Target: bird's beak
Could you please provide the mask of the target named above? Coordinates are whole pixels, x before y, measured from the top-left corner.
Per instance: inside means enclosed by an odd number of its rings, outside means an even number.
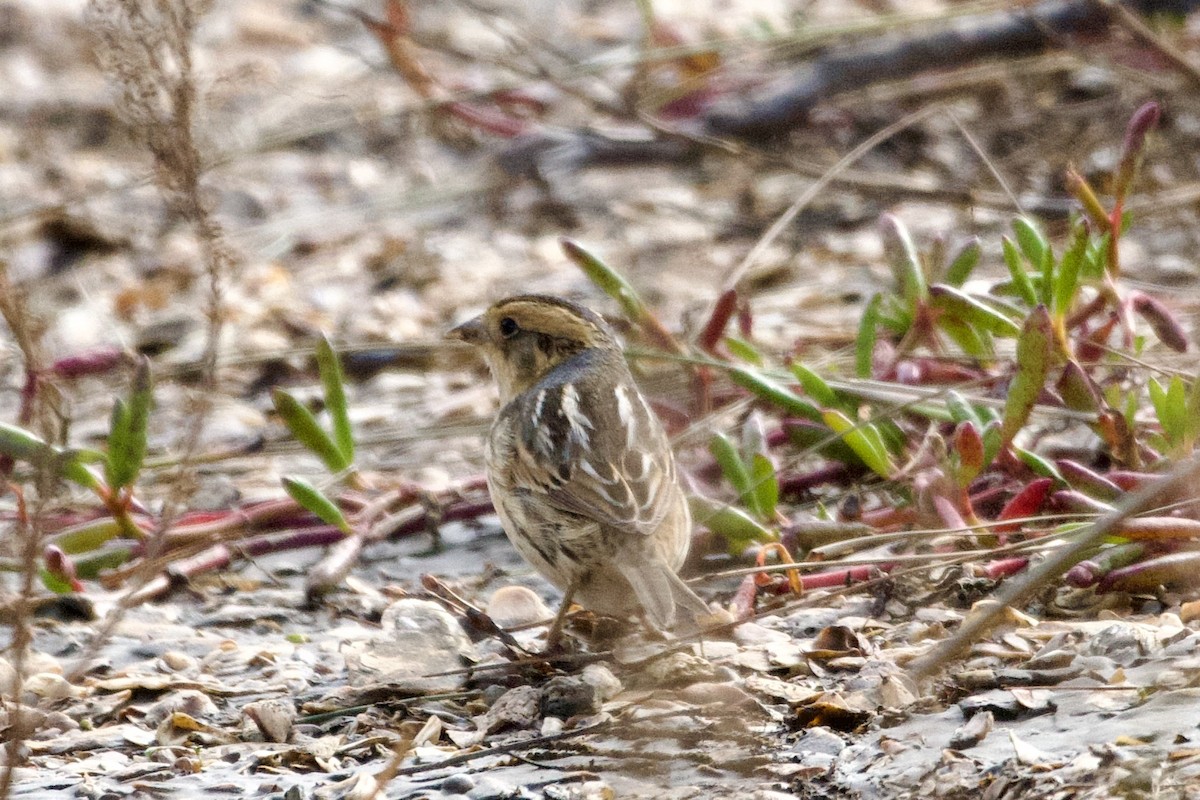
[[[446,338],[459,340],[469,344],[479,344],[485,339],[485,329],[483,319],[481,316],[467,321],[449,330],[445,335]]]

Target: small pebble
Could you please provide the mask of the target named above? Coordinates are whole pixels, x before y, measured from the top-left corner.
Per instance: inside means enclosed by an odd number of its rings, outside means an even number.
[[[957,729],[950,738],[949,745],[952,749],[960,750],[974,747],[984,740],[994,728],[994,715],[989,711],[984,711],[973,716]]]
[[[511,688],[500,684],[491,684],[484,688],[482,692],[482,699],[485,704],[490,707],[504,694]]]
[[[818,727],[806,730],[791,749],[795,752],[808,753],[819,753],[831,755],[838,755],[846,746],[846,741],[828,729]]]
[[[621,692],[623,688],[621,681],[617,679],[610,669],[602,664],[590,664],[583,669],[581,678],[596,689],[597,699],[601,702],[611,699]]]
[[[174,672],[190,672],[198,669],[198,660],[188,654],[173,650],[164,652],[160,658],[160,665],[167,670]]]
[[[1194,601],[1186,602],[1181,605],[1179,614],[1180,618],[1184,623],[1188,623],[1200,618],[1200,599]]]
[[[553,614],[539,596],[527,587],[521,586],[506,586],[494,591],[485,609],[488,616],[499,625],[505,628],[528,624],[551,618]]]
[[[716,670],[714,666],[706,660],[698,656],[682,652],[676,652],[653,661],[646,665],[639,676],[638,684],[642,685],[675,688],[680,688],[697,682],[714,680]]]
[[[582,678],[574,676],[556,676],[548,681],[543,688],[540,700],[540,712],[544,716],[568,719],[572,717],[593,714],[600,708],[596,688]]]
[[[441,790],[446,793],[455,794],[467,794],[477,787],[475,781],[470,777],[466,775],[453,775],[443,781],[441,786]]]

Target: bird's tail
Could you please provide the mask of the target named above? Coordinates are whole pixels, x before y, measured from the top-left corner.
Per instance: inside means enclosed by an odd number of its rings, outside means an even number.
[[[712,613],[707,604],[689,588],[669,566],[660,559],[648,559],[643,561],[617,565],[620,572],[633,589],[650,622],[660,630],[667,631],[675,625],[678,608],[683,608],[695,623],[708,617]]]

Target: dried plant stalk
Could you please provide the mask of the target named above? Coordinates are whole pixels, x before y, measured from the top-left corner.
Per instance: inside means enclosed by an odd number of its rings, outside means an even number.
[[[31,722],[22,705],[24,678],[28,652],[33,640],[30,600],[34,594],[38,572],[38,558],[42,540],[39,523],[42,509],[61,485],[47,464],[34,473],[37,489],[35,505],[31,513],[23,493],[16,485],[10,488],[17,500],[17,511],[11,536],[6,537],[20,567],[20,575],[8,623],[12,629],[11,641],[7,650],[13,677],[10,685],[0,686],[0,701],[6,709],[9,719],[2,770],[0,774],[0,798],[7,798],[12,791],[15,768],[19,765],[25,742],[33,732]],[[22,392],[21,424],[37,426],[45,441],[52,441],[57,417],[45,394],[36,392],[38,377],[44,363],[40,345],[43,325],[28,309],[24,293],[9,282],[6,262],[0,260],[0,313],[11,332],[24,361],[26,391]],[[0,464],[0,482],[7,481],[12,463]]]
[[[91,0],[87,13],[98,38],[97,57],[118,93],[117,111],[152,155],[156,182],[172,214],[191,225],[200,247],[207,280],[206,315],[206,342],[202,362],[200,390],[189,399],[189,422],[179,446],[180,453],[155,531],[148,536],[144,564],[154,564],[165,543],[167,533],[192,490],[194,457],[218,389],[217,365],[223,318],[224,285],[232,272],[236,260],[202,187],[206,166],[197,137],[199,98],[193,66],[192,37],[209,4],[203,0]],[[116,627],[126,607],[136,604],[141,588],[156,576],[149,568],[135,578],[123,601],[113,610],[78,661],[70,677],[76,678]]]
[[[215,368],[222,314],[223,283],[231,271],[234,260],[223,231],[203,193],[201,184],[205,166],[196,137],[198,98],[191,53],[191,37],[208,4],[202,0],[92,0],[88,11],[101,43],[96,55],[119,93],[118,111],[153,156],[156,181],[172,211],[192,224],[202,249],[208,281],[208,337],[203,368],[206,393],[215,389]]]

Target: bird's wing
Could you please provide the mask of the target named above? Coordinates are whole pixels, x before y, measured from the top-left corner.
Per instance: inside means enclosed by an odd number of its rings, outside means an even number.
[[[516,437],[516,482],[544,493],[549,503],[563,510],[618,529],[648,535],[656,531],[676,500],[677,487],[674,461],[665,432],[635,387],[625,382],[592,390],[573,381],[540,385],[529,392],[508,412],[525,414],[534,424],[515,427],[525,433]]]

